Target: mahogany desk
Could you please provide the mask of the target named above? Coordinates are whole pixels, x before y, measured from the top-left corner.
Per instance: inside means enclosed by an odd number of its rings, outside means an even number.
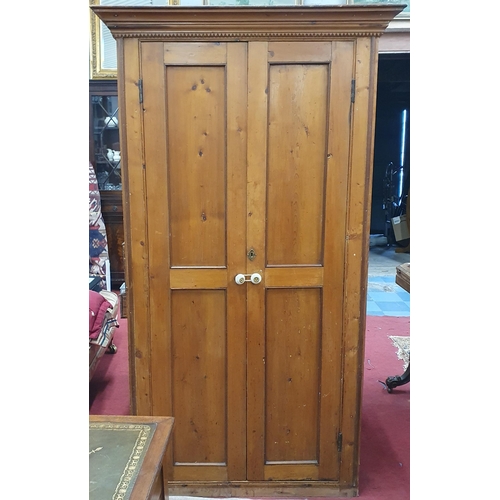
[[[168,490],[163,478],[162,464],[174,423],[174,417],[114,416],[91,416],[89,418],[89,500],[168,500]]]

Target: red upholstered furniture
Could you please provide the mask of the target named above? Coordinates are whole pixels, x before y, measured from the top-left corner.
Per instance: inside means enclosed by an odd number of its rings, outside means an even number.
[[[116,353],[116,347],[113,342],[114,331],[119,327],[118,318],[119,300],[117,294],[107,291],[97,292],[89,289],[89,380],[91,380],[97,367],[99,361],[106,350],[112,353]]]

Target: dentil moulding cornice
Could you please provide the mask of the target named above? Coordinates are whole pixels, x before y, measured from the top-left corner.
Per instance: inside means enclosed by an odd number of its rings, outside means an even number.
[[[180,7],[176,6],[148,7],[91,6],[92,10],[108,27],[115,38],[131,37],[150,39],[219,39],[240,41],[276,38],[282,40],[299,36],[317,39],[339,37],[379,36],[383,33],[394,16],[403,10],[403,5],[356,6],[350,5],[300,7],[296,6],[282,7]]]

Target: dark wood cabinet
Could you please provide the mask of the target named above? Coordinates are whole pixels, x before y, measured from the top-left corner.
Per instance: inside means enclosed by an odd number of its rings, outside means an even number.
[[[111,274],[111,289],[118,289],[125,280],[123,253],[124,232],[123,227],[123,216],[121,166],[118,113],[118,96],[116,80],[104,81],[89,80],[89,159],[95,170],[101,196],[102,213],[106,228]]]

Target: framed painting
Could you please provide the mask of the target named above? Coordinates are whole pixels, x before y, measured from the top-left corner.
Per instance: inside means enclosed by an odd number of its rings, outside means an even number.
[[[90,79],[117,79],[117,62],[116,43],[109,30],[95,14],[89,8],[90,14]],[[180,0],[89,0],[89,5],[145,6],[149,5],[153,6],[178,5]]]

